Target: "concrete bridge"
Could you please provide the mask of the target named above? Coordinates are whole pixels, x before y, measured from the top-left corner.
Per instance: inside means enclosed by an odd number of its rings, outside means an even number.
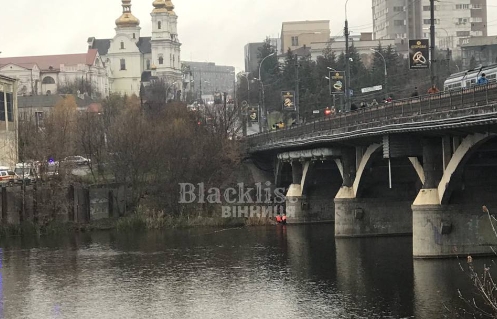
[[[334,220],[336,237],[400,235],[413,235],[413,257],[439,257],[492,252],[488,245],[497,243],[497,239],[488,215],[482,212],[482,205],[487,205],[492,212],[497,210],[497,84],[397,101],[348,113],[282,130],[254,135],[246,139],[248,151],[254,161],[273,167],[275,183],[278,187],[287,187],[287,210],[290,214],[289,223],[304,223]]]

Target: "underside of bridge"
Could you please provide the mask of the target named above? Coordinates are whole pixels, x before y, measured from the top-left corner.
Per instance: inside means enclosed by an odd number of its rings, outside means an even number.
[[[442,140],[442,144],[450,145],[442,158],[446,158],[446,163],[442,163],[440,157],[435,157],[436,166],[442,165],[442,169],[429,171],[426,166],[427,181],[414,202],[412,207],[413,213],[413,255],[420,258],[440,257],[458,255],[492,253],[491,246],[497,243],[497,234],[493,231],[497,221],[482,210],[483,205],[487,205],[491,212],[497,210],[497,182],[495,178],[497,174],[497,139],[493,134],[485,133],[476,133],[460,137],[448,137]],[[425,153],[430,153],[430,149],[435,150],[433,146],[425,145]]]
[[[417,258],[431,258],[492,252],[490,246],[497,244],[497,219],[482,211],[482,206],[486,205],[492,214],[497,212],[497,134],[486,131],[449,132],[441,131],[404,135],[400,134],[388,135],[355,145],[347,144],[321,145],[316,149],[293,150],[276,153],[275,176],[277,187],[286,187],[286,206],[289,223],[301,223],[335,221],[335,237],[357,237],[413,234],[413,256]]]
[[[351,187],[345,184],[335,198],[335,236],[341,237],[383,236],[388,235],[403,235],[412,233],[412,215],[411,206],[422,184],[417,172],[408,158],[384,158],[381,146],[367,148],[374,151],[369,155],[368,150],[360,156],[362,152],[356,152],[359,163],[357,173]]]

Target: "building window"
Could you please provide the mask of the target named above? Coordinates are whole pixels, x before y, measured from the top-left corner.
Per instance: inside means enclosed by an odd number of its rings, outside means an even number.
[[[136,39],[136,36],[134,32],[133,35],[133,39]]]
[[[164,61],[164,59],[161,55],[159,58],[159,64],[162,65]]]
[[[405,24],[404,20],[394,20],[394,26],[401,26],[405,25]]]
[[[459,24],[466,24],[468,21],[468,19],[466,18],[458,18],[456,23]]]
[[[120,70],[126,70],[126,63],[125,59],[120,59]]]
[[[298,46],[299,44],[298,40],[298,36],[293,36],[291,37],[292,45],[293,46]]]
[[[121,49],[125,49],[124,43],[122,40],[120,44],[121,45]]]
[[[423,22],[426,25],[430,25],[431,23],[431,19],[424,19]],[[440,24],[440,19],[435,19],[434,22],[434,24]]]
[[[393,9],[394,12],[402,12],[404,11],[404,7],[402,6],[394,6]]]
[[[469,9],[470,7],[470,5],[468,4],[456,4],[456,9],[460,10],[465,9]]]
[[[470,36],[470,31],[457,31],[456,36],[459,37]]]
[[[423,6],[423,11],[430,11],[430,6]],[[435,12],[437,9],[438,11],[438,7],[436,4],[434,7]]]
[[[482,5],[480,4],[473,4],[472,7],[472,9],[482,9]]]
[[[149,70],[150,70],[151,66],[150,59],[147,59],[146,62],[146,69]]]
[[[471,22],[478,23],[483,22],[483,18],[481,17],[472,17],[471,20]]]
[[[161,21],[158,21],[158,29],[161,29],[162,25]]]
[[[46,76],[48,77],[43,78],[42,83],[43,84],[55,84],[55,80],[50,76]]]
[[[43,125],[44,113],[41,111],[35,111],[35,120],[36,126],[39,130],[39,128],[45,126]]]

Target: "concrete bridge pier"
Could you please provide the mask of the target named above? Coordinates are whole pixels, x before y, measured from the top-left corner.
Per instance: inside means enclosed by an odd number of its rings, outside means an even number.
[[[287,223],[304,223],[308,221],[306,214],[306,207],[305,184],[312,164],[311,161],[299,159],[291,161],[292,169],[292,183],[289,187],[286,197],[286,205]]]
[[[358,147],[354,150],[342,150],[341,167],[342,165],[343,184],[335,198],[335,237],[360,237],[381,236],[410,234],[412,230],[410,207],[412,203],[399,189],[403,188],[396,186],[389,190],[388,183],[388,174],[385,170],[389,162],[381,156],[382,144],[373,144],[368,147]],[[397,175],[405,175],[398,164],[395,168]],[[414,171],[414,169],[408,167],[408,169]]]
[[[459,139],[450,139],[445,138],[441,139],[434,138],[424,141],[423,150],[423,167],[426,178],[423,188],[418,194],[412,206],[413,216],[413,258],[435,258],[461,255],[462,256],[492,253],[491,246],[496,244],[496,235],[493,231],[488,215],[482,212],[481,207],[484,203],[477,203],[475,199],[489,199],[488,195],[483,191],[479,194],[470,189],[464,192],[464,180],[469,184],[472,179],[470,170],[463,178],[465,164],[479,145],[491,137],[487,134],[477,134],[467,135],[459,144]],[[460,190],[456,197],[452,193],[457,187]]]

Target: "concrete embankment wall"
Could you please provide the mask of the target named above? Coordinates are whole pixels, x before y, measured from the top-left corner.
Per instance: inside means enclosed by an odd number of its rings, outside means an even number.
[[[95,220],[121,216],[124,214],[126,207],[126,194],[124,185],[105,185],[89,186],[85,187],[77,185],[73,185],[66,187],[49,187],[45,185],[28,185],[23,192],[22,186],[6,187],[1,187],[0,206],[0,222],[10,224],[18,224],[24,221],[42,222],[46,220],[56,220],[64,222],[68,221],[80,223],[85,223]]]

